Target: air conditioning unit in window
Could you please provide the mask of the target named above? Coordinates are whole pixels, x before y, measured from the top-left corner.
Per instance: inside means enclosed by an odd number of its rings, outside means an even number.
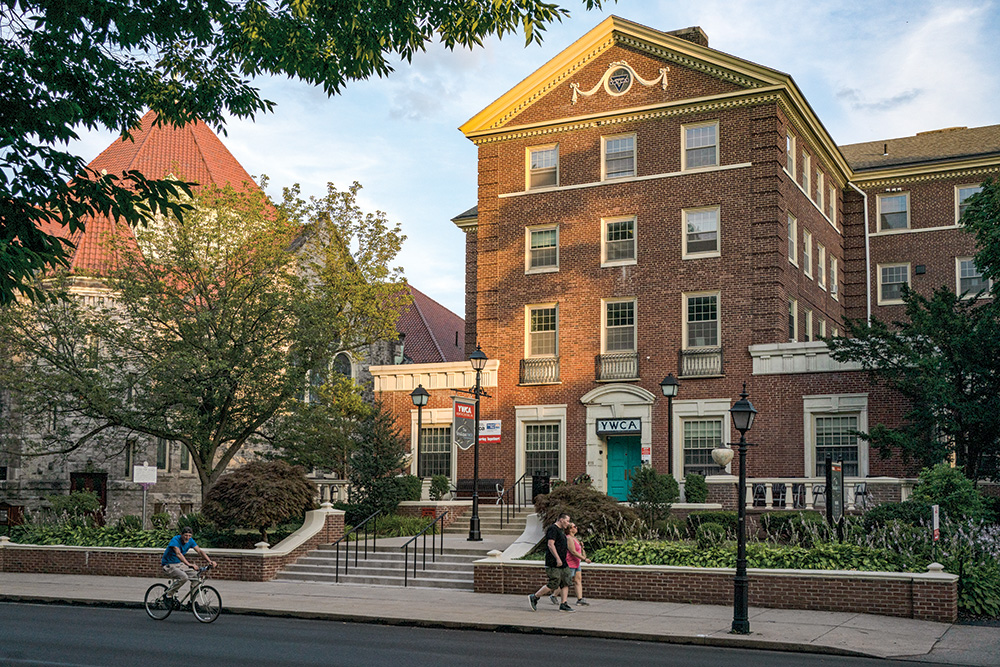
[[[831,294],[835,295],[838,294],[838,285],[835,284],[831,286]]]

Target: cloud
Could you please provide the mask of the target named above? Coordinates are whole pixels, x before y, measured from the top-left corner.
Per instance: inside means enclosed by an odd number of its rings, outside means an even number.
[[[852,88],[844,88],[836,93],[837,98],[848,102],[851,108],[858,111],[874,111],[881,112],[890,111],[915,101],[925,92],[919,89],[912,89],[890,97],[878,99],[874,101],[865,101],[865,97],[860,89]]]

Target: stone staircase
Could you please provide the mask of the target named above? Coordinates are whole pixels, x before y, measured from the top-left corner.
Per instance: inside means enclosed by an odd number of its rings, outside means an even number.
[[[406,576],[407,586],[473,591],[473,562],[484,557],[493,549],[503,550],[517,539],[524,530],[528,510],[524,511],[500,528],[500,510],[496,506],[480,505],[480,523],[483,542],[471,542],[467,540],[471,510],[462,515],[445,530],[443,536],[437,536],[438,553],[431,559],[431,536],[427,537],[426,569],[424,569],[423,536],[416,539],[417,569],[415,576],[413,570],[414,546],[409,547],[409,568]],[[364,545],[360,544],[357,567],[354,560],[354,542],[350,543],[349,565],[346,542],[340,545],[339,583],[372,586],[404,586],[404,552],[401,547],[411,538],[399,538],[380,538],[375,549],[369,544],[368,558],[364,559]],[[322,545],[283,569],[274,579],[280,581],[306,581],[322,583],[338,583],[337,568],[337,553],[334,545]]]

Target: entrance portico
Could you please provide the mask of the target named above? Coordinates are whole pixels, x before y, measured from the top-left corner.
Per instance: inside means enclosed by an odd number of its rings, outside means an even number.
[[[627,495],[628,483],[627,474],[642,462],[651,462],[652,428],[652,408],[656,396],[643,388],[624,384],[609,384],[590,391],[579,400],[586,406],[586,469],[592,480],[595,488],[610,494],[613,489],[616,498],[623,493]],[[598,421],[602,422],[599,430]]]

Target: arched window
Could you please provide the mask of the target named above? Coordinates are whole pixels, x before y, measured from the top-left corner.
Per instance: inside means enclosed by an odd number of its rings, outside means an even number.
[[[333,359],[332,370],[337,373],[346,377],[351,378],[353,377],[352,370],[352,364],[349,356],[345,353],[340,353]]]

